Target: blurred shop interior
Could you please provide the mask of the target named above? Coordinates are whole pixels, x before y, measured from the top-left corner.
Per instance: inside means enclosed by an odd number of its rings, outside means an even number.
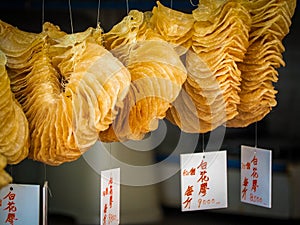
[[[181,224],[188,224],[189,219],[198,221],[197,213],[181,213],[180,208],[180,178],[178,173],[179,167],[179,154],[183,152],[200,152],[207,146],[206,150],[210,151],[222,149],[228,151],[228,208],[210,211],[208,215],[214,217],[214,213],[223,215],[225,221],[227,215],[256,217],[263,219],[268,218],[286,221],[295,220],[300,221],[300,152],[300,134],[298,130],[300,126],[300,78],[299,74],[300,46],[300,14],[298,5],[289,32],[283,42],[285,49],[283,56],[287,66],[279,68],[279,80],[276,84],[277,93],[277,106],[262,120],[245,128],[218,128],[214,131],[201,135],[183,133],[180,129],[166,120],[161,121],[158,131],[154,132],[148,141],[130,141],[126,143],[96,144],[87,154],[76,161],[57,166],[50,166],[27,159],[17,165],[6,167],[16,183],[41,184],[47,179],[51,190],[51,197],[49,197],[49,224],[61,224],[52,222],[57,216],[63,219],[72,218],[73,224],[99,224],[99,177],[98,172],[109,167],[115,167],[119,160],[130,167],[141,167],[154,164],[158,162],[163,162],[158,171],[149,169],[142,174],[132,172],[132,168],[125,168],[121,175],[121,224],[155,224],[163,221],[166,216],[175,214],[185,216],[185,220],[181,220],[175,216]],[[71,12],[72,18],[70,18],[70,7],[67,0],[42,1],[38,0],[13,0],[0,2],[0,19],[22,30],[33,32],[41,32],[43,21],[48,21],[58,26],[67,33],[71,33],[71,23],[75,32],[83,31],[90,27],[96,27],[98,15],[100,24],[104,31],[108,31],[127,14],[127,10],[136,9],[143,11],[150,11],[155,5],[155,1],[121,0],[85,0],[71,0]],[[271,150],[273,159],[272,208],[269,209],[241,203],[239,197],[240,180],[239,175],[240,161],[239,161],[241,145],[255,146]],[[187,0],[174,0],[160,2],[182,12],[191,12],[195,7]],[[173,152],[182,136],[184,151]],[[98,154],[102,147],[105,153]],[[116,162],[110,158],[117,158]],[[175,218],[172,223],[176,224]]]

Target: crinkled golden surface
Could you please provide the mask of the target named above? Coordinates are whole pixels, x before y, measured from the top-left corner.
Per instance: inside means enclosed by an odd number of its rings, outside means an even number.
[[[163,5],[157,0],[157,5],[152,10],[152,16],[150,20],[154,30],[162,36],[164,40],[169,42],[170,44],[174,44],[177,48],[180,55],[186,52],[190,48],[191,44],[191,40],[193,33],[193,26],[195,21],[192,14],[185,13],[169,8]]]
[[[108,130],[99,133],[100,140],[107,142],[116,141],[124,141],[129,139],[138,140],[142,139],[145,134],[156,129],[158,125],[158,121],[164,118],[168,109],[179,93],[187,75],[186,70],[175,50],[169,43],[160,38],[160,35],[153,35],[152,25],[148,23],[151,14],[138,13],[134,11],[139,16],[149,15],[140,23],[136,23],[136,19],[131,20],[127,19],[132,16],[131,12],[118,24],[114,26],[118,28],[121,24],[127,26],[122,28],[119,35],[116,33],[116,29],[114,28],[106,34],[104,34],[104,43],[109,36],[110,43],[119,43],[119,46],[114,45],[112,51],[115,56],[119,58],[128,69],[131,75],[131,83],[129,92],[124,101],[124,107],[120,109],[115,120]],[[133,25],[123,21],[132,21]],[[122,32],[130,30],[131,27],[132,32]]]
[[[271,1],[259,0],[257,1],[250,1],[246,6],[251,13],[252,22],[249,34],[249,44],[244,60],[238,64],[238,66],[242,73],[242,81],[240,97],[241,100],[238,106],[238,111],[239,113],[234,119],[227,122],[227,127],[245,127],[264,118],[277,104],[276,97],[277,92],[274,87],[274,83],[278,81],[278,72],[276,69],[286,65],[282,55],[285,49],[282,43],[283,38],[288,34],[291,23],[291,19],[294,13],[296,5],[296,0]]]
[[[30,136],[31,143],[29,157],[47,164],[54,165],[76,160],[98,140],[98,133],[108,128],[116,116],[116,107],[122,107],[122,102],[128,91],[130,83],[130,74],[120,61],[101,45],[101,30],[90,28],[81,33],[69,34],[60,31],[59,27],[47,23],[44,27],[44,31],[29,42],[24,44],[26,51],[22,54],[32,58],[25,67],[17,68],[12,66],[9,74],[12,81],[12,88],[15,92],[15,96],[21,104],[29,122]],[[9,54],[8,61],[12,65],[23,59]],[[1,35],[0,43],[7,43],[13,47],[15,43],[6,40],[6,35]],[[17,28],[9,27],[15,34],[19,32]],[[39,45],[31,45],[38,41]],[[26,31],[21,34],[26,36]]]
[[[248,40],[251,21],[250,14],[242,4],[237,1],[201,1],[198,7],[193,13],[195,20],[192,46],[192,50],[188,51],[186,57],[186,66],[188,73],[188,77],[179,96],[176,100],[177,105],[181,104],[186,105],[182,110],[186,108],[191,111],[190,114],[196,116],[193,120],[198,122],[188,123],[185,116],[180,116],[181,114],[185,115],[186,112],[180,112],[180,107],[172,107],[167,117],[181,127],[185,131],[195,133],[203,133],[208,132],[223,124],[228,120],[233,118],[238,114],[236,105],[240,103],[239,91],[240,92],[241,73],[236,63],[243,61],[248,45]],[[192,125],[189,128],[187,124]],[[189,102],[186,98],[190,98]],[[205,14],[199,14],[200,12]]]
[[[0,154],[7,158],[7,162],[10,164],[16,164],[20,162],[25,159],[28,155],[29,147],[29,141],[28,122],[26,117],[19,103],[15,99],[13,94],[10,88],[10,80],[9,80],[5,65],[6,65],[6,57],[2,51],[0,51],[0,85],[1,83],[0,99]]]
[[[12,182],[12,178],[5,170],[5,168],[7,164],[7,158],[0,153],[0,189],[4,187],[10,183]]]

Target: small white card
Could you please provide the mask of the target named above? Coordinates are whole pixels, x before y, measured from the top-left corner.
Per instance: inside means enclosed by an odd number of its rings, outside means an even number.
[[[40,191],[40,186],[38,185],[10,184],[0,190],[0,225],[28,225],[26,224],[35,225],[39,225]]]
[[[264,207],[271,208],[271,197],[272,189],[271,185],[272,175],[272,152],[269,150],[246,146],[241,146],[241,202],[247,203]]]
[[[119,213],[120,209],[120,168],[114,168],[116,169],[104,170],[106,171],[101,171],[101,190],[100,195],[101,195],[100,199],[101,203],[100,222],[101,225],[118,225],[120,221],[120,217]]]
[[[227,151],[216,151],[214,152],[183,154],[180,155],[181,172],[181,210],[186,211],[201,210],[208,209],[223,208],[227,207]]]

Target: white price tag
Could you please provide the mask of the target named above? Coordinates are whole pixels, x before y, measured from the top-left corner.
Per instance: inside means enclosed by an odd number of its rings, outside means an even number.
[[[39,221],[40,189],[40,185],[28,185],[14,184],[10,184],[0,190],[0,225],[23,225],[27,224],[34,225],[39,225]]]
[[[119,218],[120,204],[120,168],[115,168],[117,169],[104,170],[106,171],[101,171],[101,195],[100,199],[101,203],[100,222],[101,225],[118,225],[120,220]]]
[[[199,153],[185,154],[181,154],[180,158],[181,170],[181,210],[184,211],[201,210],[208,209],[223,208],[227,207],[227,158],[226,151],[217,151],[213,152]]]
[[[253,147],[246,146],[242,146],[241,149],[241,202],[252,204],[264,207],[271,208],[271,190],[272,168],[272,155],[270,150],[261,149]]]

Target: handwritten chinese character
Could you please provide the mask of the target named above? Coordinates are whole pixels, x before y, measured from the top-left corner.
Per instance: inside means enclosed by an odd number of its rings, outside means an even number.
[[[107,223],[106,222],[107,218],[107,214],[105,214],[103,218],[103,223],[101,224],[106,225]]]
[[[247,163],[242,163],[242,169],[245,169],[250,170],[251,166],[251,163],[249,162],[245,162]]]
[[[200,177],[197,182],[207,182],[209,179],[208,175],[207,177],[206,175],[207,171],[203,170],[205,171],[200,171]]]
[[[196,171],[196,168],[191,168],[190,173],[190,175],[195,175]]]
[[[256,192],[258,185],[256,178],[255,180],[252,180],[252,186],[251,190],[255,192]]]
[[[200,188],[200,190],[198,194],[204,196],[207,194],[207,190],[210,189],[208,187],[208,183],[201,183]]]
[[[187,190],[185,192],[185,196],[191,196],[194,190],[193,191],[193,186],[188,186]]]
[[[6,217],[5,223],[10,223],[8,224],[13,225],[15,220],[18,220],[16,217],[15,213],[8,213],[7,218]]]
[[[8,210],[10,212],[16,212],[17,210],[16,205],[15,207],[15,202],[11,201],[10,200],[7,204],[7,207],[3,209],[5,210]]]
[[[182,203],[185,204],[184,208],[186,208],[190,209],[190,207],[192,199],[193,198],[189,197]]]
[[[251,163],[254,163],[252,164],[256,166],[258,163],[258,159],[254,154],[253,160],[252,158]]]
[[[199,169],[203,170],[207,169],[207,161],[206,163],[203,159],[197,168],[197,169],[201,168]]]
[[[257,169],[255,166],[252,171],[251,177],[256,178],[258,178],[258,174]]]
[[[188,176],[189,174],[189,173],[185,168],[183,171],[183,176]]]
[[[7,199],[7,198],[11,201],[15,199],[16,194],[10,191],[3,199]]]
[[[246,199],[246,195],[248,190],[246,186],[242,189],[242,199]]]

